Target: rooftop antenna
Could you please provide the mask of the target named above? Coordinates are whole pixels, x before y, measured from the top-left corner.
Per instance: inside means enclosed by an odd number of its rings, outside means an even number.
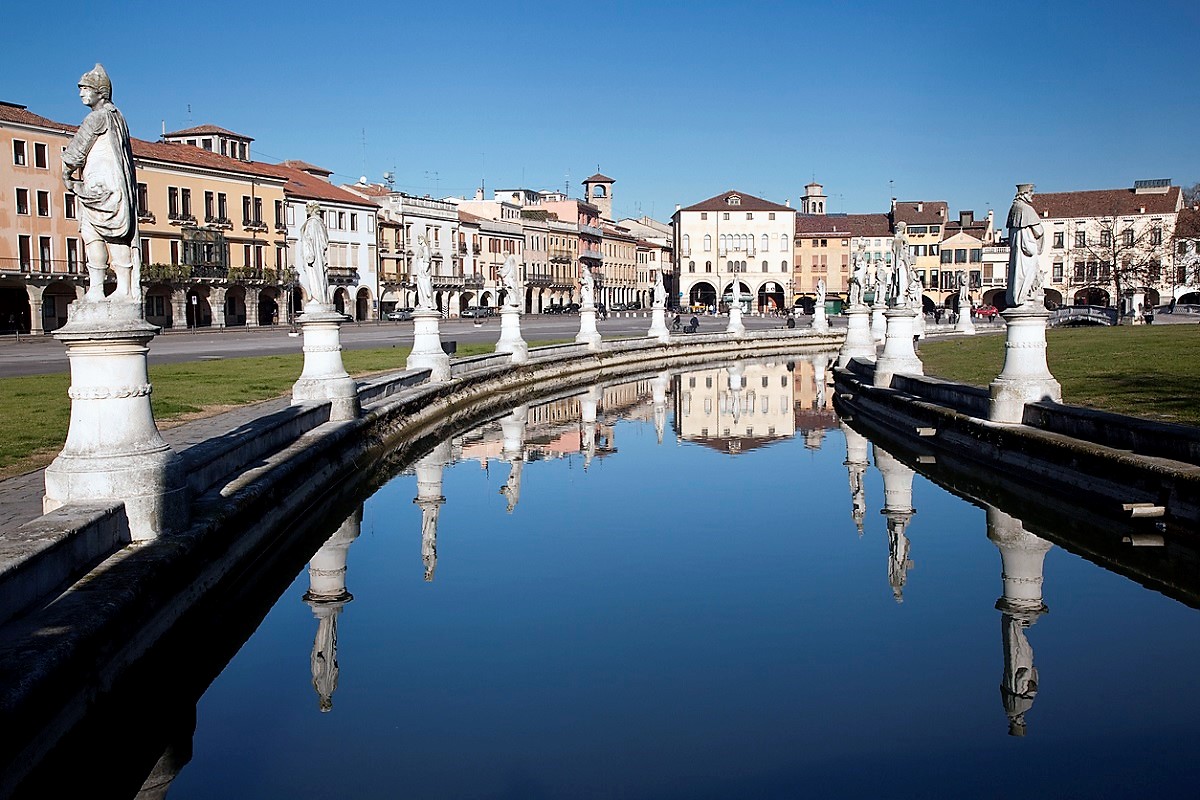
[[[362,173],[366,174],[367,168],[367,143],[365,131],[365,127],[361,129],[362,151]]]
[[[165,140],[166,133],[165,118],[161,122],[161,134],[160,141]]]
[[[435,184],[435,195],[440,194],[440,183],[439,172],[426,170],[424,173],[425,179],[428,180],[432,177]]]
[[[187,106],[188,122],[190,127],[193,123],[192,112],[192,108],[190,103],[188,103]]]
[[[388,171],[383,173],[383,179],[389,190],[390,191],[394,189],[395,175],[394,171]]]
[[[564,188],[564,195],[569,197],[570,189],[570,174],[568,169],[565,175]]]

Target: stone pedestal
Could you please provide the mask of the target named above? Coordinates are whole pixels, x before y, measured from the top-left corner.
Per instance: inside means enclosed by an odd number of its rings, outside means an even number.
[[[328,307],[309,305],[297,321],[303,335],[304,368],[300,377],[293,386],[292,404],[330,401],[332,420],[354,419],[358,416],[359,408],[356,383],[348,374],[344,367],[340,342],[340,328],[346,317]]]
[[[656,338],[659,341],[665,343],[669,341],[669,332],[665,320],[665,310],[662,306],[657,306],[652,309],[652,322],[647,335],[652,338]]]
[[[592,350],[598,349],[602,338],[596,327],[596,309],[594,305],[583,306],[580,312],[580,330],[575,339],[576,343],[585,344]]]
[[[443,351],[440,335],[440,314],[437,310],[418,309],[413,312],[414,328],[414,339],[413,348],[406,362],[406,369],[431,369],[431,382],[446,382],[451,377],[449,356]]]
[[[814,309],[814,314],[811,327],[813,331],[821,333],[827,333],[830,328],[824,305],[817,305]]]
[[[349,517],[313,556],[309,565],[309,589],[302,598],[310,606],[318,624],[310,660],[313,687],[318,694],[320,711],[327,712],[333,708],[332,697],[337,685],[339,670],[337,659],[337,622],[343,607],[353,599],[346,587],[346,568],[348,549],[361,532],[361,508]]]
[[[185,527],[188,519],[186,484],[177,456],[160,436],[152,413],[147,363],[148,343],[160,330],[141,319],[139,303],[76,302],[69,305],[68,322],[53,335],[66,345],[71,375],[71,415],[64,448],[45,472],[44,512],[49,512],[71,502],[119,501],[124,503],[133,541],[145,540]]]
[[[871,332],[870,325],[871,309],[864,305],[858,305],[849,307],[847,312],[848,324],[846,337],[839,352],[838,361],[838,367],[846,367],[852,359],[857,357],[874,360],[876,356],[876,344]]]
[[[976,335],[976,330],[974,325],[970,308],[964,309],[960,308],[958,312],[959,316],[955,328],[955,332],[966,335]]]
[[[445,466],[452,458],[450,441],[441,442],[431,453],[418,460],[415,466],[417,493],[414,503],[420,507],[422,513],[421,536],[421,555],[424,568],[424,581],[433,582],[437,558],[437,528],[440,509],[446,499],[442,493],[443,475]]]
[[[496,352],[512,354],[512,363],[517,364],[527,363],[529,357],[528,346],[521,336],[520,323],[521,312],[519,308],[505,304],[501,310],[501,336],[496,346]]]
[[[876,342],[881,342],[885,341],[887,324],[885,314],[887,308],[880,297],[871,307],[871,332],[873,337]]]
[[[859,535],[863,535],[865,512],[865,491],[864,476],[869,465],[868,454],[868,440],[844,422],[838,422],[846,441],[847,456],[843,464],[847,467],[852,504],[852,517]]]
[[[990,385],[989,421],[1007,423],[1022,423],[1025,403],[1047,400],[1061,402],[1061,388],[1050,372],[1047,365],[1045,330],[1050,313],[1039,303],[1031,307],[1027,305],[1000,312],[1007,323],[1004,366],[1001,373]]]
[[[741,335],[746,331],[742,319],[742,312],[740,304],[735,304],[730,307],[728,322],[725,332],[735,335]]]
[[[911,308],[889,308],[885,313],[887,327],[884,348],[877,360],[873,384],[878,387],[890,387],[892,375],[923,375],[923,366],[916,354],[913,344],[913,327],[916,314]]]

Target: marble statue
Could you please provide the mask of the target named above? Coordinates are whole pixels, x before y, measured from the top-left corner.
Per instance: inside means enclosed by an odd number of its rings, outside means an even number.
[[[666,291],[663,279],[662,271],[658,270],[656,273],[655,283],[653,289],[653,308],[664,308],[666,303]]]
[[[521,294],[519,282],[519,273],[517,260],[515,255],[509,254],[505,260],[500,272],[501,282],[505,292],[505,305],[512,307],[520,307]]]
[[[80,231],[85,251],[90,286],[83,300],[93,302],[105,300],[104,287],[107,268],[111,265],[116,275],[116,288],[112,300],[136,303],[140,295],[141,249],[137,220],[135,167],[127,123],[112,101],[111,80],[101,64],[96,64],[95,68],[81,77],[78,84],[80,100],[91,109],[62,154],[62,181],[66,189],[76,196]]]
[[[892,244],[893,257],[891,270],[889,274],[890,282],[887,296],[895,306],[907,306],[909,294],[911,256],[906,231],[906,224],[902,222],[896,222],[896,229]]]
[[[1007,221],[1010,244],[1008,271],[1007,303],[1010,308],[1022,306],[1032,301],[1042,301],[1042,275],[1039,258],[1045,247],[1044,231],[1036,211],[1031,203],[1034,184],[1019,184]]]
[[[584,308],[590,308],[594,307],[594,279],[587,264],[583,264],[580,279],[581,305]]]
[[[424,236],[418,236],[418,240],[414,255],[413,269],[417,291],[417,305],[419,309],[432,311],[436,309],[433,297],[432,281],[431,252],[427,240]]]
[[[891,300],[893,265],[885,260],[877,262],[876,279],[875,285],[877,298],[881,299],[885,302]]]
[[[908,283],[905,293],[905,303],[908,307],[913,308],[919,313],[923,313],[923,294],[924,288],[917,272],[913,270],[908,271],[909,276]]]
[[[307,217],[301,227],[296,246],[296,259],[298,278],[309,299],[308,305],[323,306],[329,302],[328,257],[329,235],[319,203],[313,201],[306,205]]]
[[[816,293],[815,306],[823,309],[825,306],[827,295],[827,287],[824,278],[818,278],[816,289]]]
[[[740,279],[735,275],[732,285],[731,307],[740,309],[741,305],[740,284]]]
[[[865,250],[860,247],[859,251],[855,255],[853,271],[849,281],[849,306],[855,306],[864,305],[864,295],[867,285],[868,268]]]
[[[971,305],[969,281],[964,274],[960,281],[958,292],[958,307],[960,316],[965,313],[969,315],[971,311]]]

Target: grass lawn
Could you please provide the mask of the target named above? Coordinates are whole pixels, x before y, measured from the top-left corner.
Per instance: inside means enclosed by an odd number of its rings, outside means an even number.
[[[302,353],[288,355],[217,360],[153,366],[149,371],[153,388],[152,407],[160,427],[170,427],[171,423],[215,414],[236,406],[286,395],[302,371]],[[69,424],[70,401],[67,396],[70,375],[64,373],[0,379],[0,411],[7,424],[0,429],[0,479],[47,465],[61,450]],[[405,346],[373,349],[343,351],[343,360],[349,374],[358,376],[402,369],[411,349]],[[460,344],[456,356],[461,357],[494,352],[494,344]],[[530,342],[531,348],[552,342]]]
[[[1200,425],[1200,372],[1197,361],[1197,349],[1200,344],[1200,325],[1167,325],[1065,328],[1048,330],[1048,365],[1062,387],[1064,402],[1161,421]],[[1004,337],[990,335],[946,341],[922,342],[919,353],[927,375],[986,387],[1003,369]]]

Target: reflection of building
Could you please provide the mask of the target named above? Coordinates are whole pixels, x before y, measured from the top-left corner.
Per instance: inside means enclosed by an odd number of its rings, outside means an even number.
[[[747,451],[795,435],[795,417],[793,413],[795,398],[795,378],[785,363],[746,363],[731,366],[684,373],[676,377],[675,425],[677,434],[683,439],[703,444],[725,452]]]
[[[993,507],[987,507],[988,536],[1000,550],[1002,562],[1003,595],[995,605],[1002,613],[1002,638],[1004,650],[1004,669],[1000,689],[1005,712],[1009,719],[1009,734],[1015,736],[1024,736],[1026,731],[1025,715],[1031,708],[1038,689],[1038,673],[1033,664],[1033,652],[1025,633],[1047,609],[1043,602],[1043,562],[1052,544],[1024,530],[1021,522]]]
[[[311,608],[319,623],[310,658],[313,687],[319,696],[319,707],[322,712],[330,711],[333,705],[332,696],[337,687],[339,668],[337,657],[337,621],[343,606],[353,598],[346,588],[346,566],[348,550],[360,533],[362,512],[361,507],[351,515],[311,558],[309,566],[309,589],[302,598]]]
[[[889,541],[888,579],[895,599],[898,603],[903,602],[903,592],[908,570],[913,564],[909,557],[910,543],[906,536],[907,525],[916,512],[912,505],[912,486],[915,472],[875,444],[874,449],[876,467],[883,477],[885,503],[881,513],[886,516]]]

